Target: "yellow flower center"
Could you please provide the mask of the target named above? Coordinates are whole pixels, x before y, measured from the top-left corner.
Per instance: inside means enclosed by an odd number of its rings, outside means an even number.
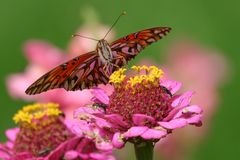
[[[59,108],[59,105],[54,103],[50,103],[44,104],[36,103],[38,104],[34,104],[25,106],[14,115],[13,119],[15,122],[15,123],[20,125],[21,126],[33,128],[35,129],[40,128],[49,124],[54,121],[58,116],[62,114],[62,112]],[[45,121],[42,121],[43,120]],[[42,125],[39,125],[40,124]]]
[[[152,66],[148,67],[144,65],[145,66],[133,66],[132,69],[136,71],[137,71],[137,75],[134,76],[128,79],[127,78],[127,83],[126,87],[128,88],[129,87],[133,88],[137,85],[140,84],[146,86],[144,87],[149,87],[149,84],[151,84],[155,86],[158,86],[159,84],[159,78],[161,78],[163,76],[164,72],[160,69],[156,68],[158,67]],[[115,84],[113,85],[117,88],[121,87],[122,84],[125,79],[126,81],[126,75],[124,74],[126,70],[127,69],[119,69],[119,70],[114,72],[110,77],[110,78],[109,82]],[[145,71],[145,74],[141,74],[141,71]]]

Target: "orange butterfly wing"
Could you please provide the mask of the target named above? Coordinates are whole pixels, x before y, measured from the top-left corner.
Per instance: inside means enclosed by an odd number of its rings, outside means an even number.
[[[110,45],[113,53],[113,56],[115,60],[113,63],[114,63],[120,67],[124,65],[130,60],[133,58],[144,49],[144,48],[153,43],[156,42],[161,39],[169,33],[171,29],[170,27],[157,27],[153,28],[147,29],[141,31],[130,34],[126,36],[115,41]]]
[[[63,64],[58,66],[41,77],[35,82],[30,86],[29,86],[25,92],[30,95],[39,93],[44,92],[51,89],[58,88],[63,88],[66,90],[81,90],[86,88],[90,88],[99,84],[107,84],[109,79],[103,70],[105,64],[101,61],[97,52],[93,51],[79,56]],[[113,42],[110,46],[112,51],[113,57],[111,63],[116,65],[112,65],[111,73],[118,69],[124,65],[133,58],[146,47],[152,43],[157,41],[167,34],[172,28],[166,27],[156,27],[154,28],[147,29],[134,33],[130,34]]]
[[[25,92],[30,95],[36,94],[47,91],[48,90],[56,88],[63,88],[66,90],[75,90],[80,89],[80,90],[94,86],[96,86],[101,83],[106,84],[108,81],[108,77],[106,77],[103,73],[102,69],[101,69],[103,64],[102,63],[99,59],[99,57],[95,51],[78,56],[58,66],[47,73],[41,77],[30,86],[29,86]]]

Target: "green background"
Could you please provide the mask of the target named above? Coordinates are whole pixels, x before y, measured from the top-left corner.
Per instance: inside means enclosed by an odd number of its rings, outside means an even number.
[[[91,6],[97,11],[100,21],[104,24],[111,25],[115,19],[123,10],[127,11],[128,15],[121,19],[115,28],[117,32],[117,37],[145,28],[164,25],[170,26],[175,30],[159,45],[154,45],[148,48],[148,53],[157,53],[149,56],[160,58],[159,50],[163,50],[178,36],[185,35],[210,48],[214,48],[222,52],[228,59],[230,63],[232,71],[231,76],[231,81],[227,84],[220,88],[221,102],[219,109],[213,120],[209,136],[196,148],[191,156],[194,159],[236,159],[240,151],[239,124],[240,108],[236,100],[239,95],[239,87],[240,51],[239,47],[240,11],[239,12],[240,2],[233,0],[224,1],[214,0],[201,0],[196,1],[192,0],[150,0],[146,1],[134,0],[130,1],[82,0],[58,1],[60,0],[30,0],[16,1],[10,0],[6,1],[0,0],[0,57],[1,63],[0,74],[1,78],[0,87],[1,92],[0,101],[1,106],[0,117],[0,141],[5,140],[4,131],[9,128],[15,125],[12,122],[12,116],[25,102],[11,99],[6,91],[5,82],[6,75],[17,72],[22,72],[26,66],[27,62],[22,53],[22,45],[25,41],[33,38],[46,40],[64,49],[70,40],[70,35],[84,22],[80,15],[81,9],[87,6]],[[140,54],[136,61],[150,55],[144,54]]]

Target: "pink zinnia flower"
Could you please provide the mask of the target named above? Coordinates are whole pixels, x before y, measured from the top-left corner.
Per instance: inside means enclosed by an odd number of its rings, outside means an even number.
[[[159,143],[156,144],[157,154],[167,160],[182,160],[189,156],[189,152],[206,137],[211,127],[211,120],[216,112],[219,106],[218,105],[221,100],[218,90],[221,85],[226,82],[229,77],[229,68],[226,57],[218,51],[211,49],[202,47],[201,45],[189,40],[183,40],[175,42],[169,49],[169,52],[166,53],[166,63],[162,66],[166,72],[168,78],[175,79],[180,81],[185,84],[181,90],[186,90],[193,89],[196,93],[192,99],[192,103],[198,104],[202,107],[204,111],[204,115],[202,120],[205,125],[200,128],[192,127],[188,127],[177,131],[171,136],[169,136]],[[150,60],[145,60],[140,63],[143,64],[148,64],[150,65],[157,64]]]
[[[94,89],[95,99],[94,97],[95,103],[90,107],[82,107],[75,111],[74,117],[82,121],[94,124],[94,126],[113,133],[108,135],[112,138],[113,147],[119,148],[123,147],[126,142],[133,142],[136,148],[144,143],[153,147],[153,144],[169,134],[175,129],[184,127],[189,124],[201,126],[202,109],[196,105],[190,105],[190,101],[193,94],[194,93],[189,91],[182,94],[175,94],[179,89],[181,85],[179,82],[164,79],[162,71],[153,66],[149,67],[144,66],[142,67],[131,67],[139,73],[131,77],[127,77],[124,73],[126,69],[120,69],[112,74],[110,78],[110,82],[113,83],[115,89],[109,98],[102,89]],[[143,69],[146,74],[140,74]]]
[[[51,103],[46,104],[38,104],[30,105],[25,107],[17,113],[14,117],[15,122],[19,125],[19,128],[9,129],[6,133],[8,138],[8,142],[4,144],[0,144],[0,158],[7,160],[47,160],[66,159],[71,160],[76,159],[80,159],[105,160],[107,159],[112,160],[115,158],[111,154],[111,148],[102,147],[100,150],[96,145],[95,140],[90,138],[73,134],[68,127],[71,126],[70,121],[64,122],[63,119],[62,112],[58,109],[58,105]]]

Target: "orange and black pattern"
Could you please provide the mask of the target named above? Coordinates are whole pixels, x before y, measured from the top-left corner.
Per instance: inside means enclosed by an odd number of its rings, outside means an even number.
[[[25,92],[30,95],[37,94],[53,89],[58,88],[63,88],[68,91],[81,90],[95,86],[99,84],[107,84],[109,79],[109,75],[104,72],[104,66],[107,65],[103,63],[99,57],[97,50],[79,56],[65,63],[58,66],[47,73],[34,82],[33,84],[29,86]],[[146,47],[154,42],[158,41],[163,37],[169,32],[170,32],[171,28],[167,27],[156,27],[154,28],[147,29],[134,33],[130,34],[113,42],[110,45],[112,56],[113,58],[110,63],[111,69],[111,73],[117,70],[126,64]]]

